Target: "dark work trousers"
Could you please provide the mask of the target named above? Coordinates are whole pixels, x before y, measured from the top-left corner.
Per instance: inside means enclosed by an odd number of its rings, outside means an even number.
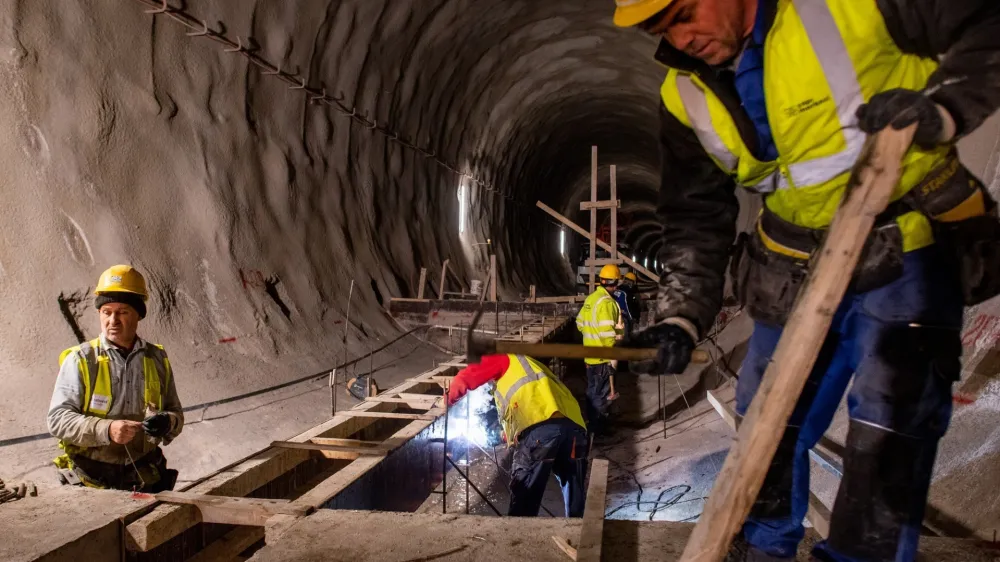
[[[511,486],[512,494],[508,516],[537,516],[550,473],[554,473],[562,491],[566,517],[582,517],[586,498],[584,484],[587,467],[587,435],[583,428],[568,418],[553,418],[528,428],[519,435],[514,451],[511,475]]]
[[[591,433],[602,434],[608,429],[608,421],[611,403],[608,399],[611,391],[610,377],[615,374],[615,370],[609,362],[595,365],[587,365],[586,371],[587,377],[586,402],[587,422]]]
[[[838,562],[913,561],[915,556],[937,444],[950,422],[952,404],[951,389],[960,374],[962,299],[954,269],[933,246],[905,254],[902,277],[886,286],[866,293],[848,293],[836,311],[829,333],[790,421],[756,502],[742,530],[751,546],[771,555],[792,559],[804,532],[802,523],[808,504],[810,467],[808,453],[827,429],[850,381],[854,380],[848,395],[850,422],[845,449],[843,477],[832,513],[830,539],[816,546],[817,558]],[[780,327],[756,323],[740,374],[737,392],[737,413],[745,414],[759,385],[782,331]]]

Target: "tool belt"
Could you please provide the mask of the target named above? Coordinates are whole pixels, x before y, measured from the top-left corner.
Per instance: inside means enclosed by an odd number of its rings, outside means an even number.
[[[995,203],[983,186],[953,155],[904,196],[891,204],[876,219],[853,274],[849,291],[863,293],[886,285],[901,277],[903,268],[903,237],[895,218],[913,211],[918,211],[930,218],[936,243],[941,245],[959,275],[966,305],[978,304],[1000,293],[1000,224]],[[730,269],[735,295],[756,321],[783,326],[809,270],[810,259],[822,243],[827,229],[812,229],[792,224],[775,215],[765,206],[757,222],[755,232],[741,234],[734,248]]]
[[[79,479],[81,484],[88,487],[125,490],[134,490],[153,493],[173,489],[179,472],[168,468],[161,449],[159,448],[136,460],[134,464],[119,464],[97,461],[81,455],[70,455],[70,469]]]

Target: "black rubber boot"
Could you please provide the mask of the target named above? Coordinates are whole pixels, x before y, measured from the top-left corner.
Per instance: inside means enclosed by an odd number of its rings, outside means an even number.
[[[800,431],[798,427],[790,426],[785,431],[772,460],[764,481],[750,512],[751,517],[761,519],[787,517],[791,515],[792,507],[792,485],[793,481],[794,457],[798,437]]]
[[[846,445],[844,473],[831,518],[831,531],[827,545],[839,554],[871,561],[894,561],[904,526],[921,527],[937,445],[937,438],[920,439],[899,434],[867,423],[851,420]],[[815,556],[822,560],[823,553],[819,552]]]
[[[774,556],[764,553],[749,545],[746,541],[741,531],[734,540],[726,557],[723,562],[786,562],[795,561],[794,557],[787,558]]]

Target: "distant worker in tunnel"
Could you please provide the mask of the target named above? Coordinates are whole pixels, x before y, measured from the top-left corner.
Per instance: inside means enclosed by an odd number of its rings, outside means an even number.
[[[578,403],[568,388],[543,364],[530,357],[514,355],[487,355],[477,364],[470,365],[461,370],[451,383],[448,396],[449,404],[455,404],[468,392],[488,383],[494,383],[493,392],[505,438],[514,449],[511,476],[511,500],[508,516],[537,516],[550,473],[554,473],[563,493],[566,517],[582,517],[585,503],[584,483],[587,466],[588,441],[585,423]]]
[[[901,179],[887,209],[879,215],[848,292],[834,314],[831,328],[729,560],[792,560],[802,538],[809,493],[809,451],[826,430],[852,378],[843,476],[832,514],[829,537],[813,550],[818,559],[839,561],[914,561],[938,441],[950,423],[952,383],[960,377],[962,307],[980,302],[1000,292],[996,205],[982,184],[959,160],[954,142],[975,130],[1000,104],[1000,1],[988,0],[616,0],[615,24],[636,27],[661,39],[655,58],[668,68],[660,90],[662,265],[655,324],[635,342],[658,346],[661,371],[680,372],[689,361],[695,342],[706,335],[720,309],[726,268],[736,233],[738,184],[763,195],[764,207],[751,234],[734,247],[731,269],[736,292],[755,324],[737,388],[737,411],[744,415],[758,388],[825,229],[830,225],[868,133],[916,125],[915,141],[904,159]]]
[[[613,294],[621,312],[625,327],[625,332],[626,336],[630,335],[634,329],[638,327],[641,320],[641,309],[640,298],[637,286],[637,277],[634,272],[629,271],[623,275],[621,282]]]
[[[576,319],[576,325],[582,336],[584,346],[601,347],[612,347],[623,337],[624,325],[621,309],[612,294],[619,282],[620,270],[615,264],[609,264],[602,267],[599,273],[599,285],[592,294],[587,297]],[[609,420],[614,375],[617,367],[617,362],[605,359],[586,358],[587,388],[587,417],[591,432],[597,435],[606,435],[610,433]]]
[[[163,347],[146,341],[137,336],[138,322],[146,316],[147,287],[142,275],[129,265],[116,265],[105,271],[97,283],[95,304],[99,314],[101,334],[98,338],[65,350],[59,358],[60,367],[47,418],[49,430],[65,453],[55,460],[63,482],[93,487],[154,492],[173,489],[178,472],[168,468],[160,446],[168,444],[179,435],[183,426],[183,415],[169,360]]]

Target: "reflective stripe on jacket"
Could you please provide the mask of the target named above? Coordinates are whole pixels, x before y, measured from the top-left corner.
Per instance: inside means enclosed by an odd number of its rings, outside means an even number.
[[[108,430],[112,420],[141,421],[146,417],[146,404],[171,416],[172,430],[162,441],[167,444],[181,431],[183,416],[172,377],[170,361],[162,347],[139,339],[128,354],[113,350],[102,337],[65,350],[60,356],[60,370],[48,415],[49,430],[60,440],[60,445],[68,454],[85,456],[96,461],[121,464],[130,462],[129,455],[136,460],[156,449],[157,444],[140,432],[125,451],[125,446],[110,442]],[[56,464],[65,464],[67,457],[59,457]]]
[[[576,319],[576,324],[583,337],[584,346],[605,347],[613,347],[616,342],[616,336],[620,333],[615,329],[618,325],[621,312],[617,303],[604,287],[598,287],[585,301]],[[590,365],[608,363],[608,359],[594,359],[588,358],[584,361]]]
[[[497,382],[494,395],[500,416],[501,423],[509,443],[516,443],[518,435],[527,428],[551,418],[557,413],[586,429],[580,407],[570,391],[546,366],[532,358],[520,355],[508,355],[510,362],[508,369]]]
[[[735,122],[720,99],[697,74],[671,69],[661,88],[661,98],[668,111],[682,123],[691,128],[712,160],[744,187],[767,194],[764,204],[780,218],[797,225],[815,229],[828,227],[843,195],[851,168],[860,153],[866,137],[856,126],[855,110],[876,93],[896,88],[922,90],[939,64],[934,60],[903,53],[891,38],[874,0],[778,0],[775,18],[764,45],[764,90],[769,118],[779,156],[775,162],[759,162],[745,144]],[[901,180],[892,197],[898,200],[935,168],[944,165],[950,149],[946,146],[927,151],[913,146],[904,160]],[[905,252],[932,244],[933,240],[928,219],[915,211],[898,217]]]

